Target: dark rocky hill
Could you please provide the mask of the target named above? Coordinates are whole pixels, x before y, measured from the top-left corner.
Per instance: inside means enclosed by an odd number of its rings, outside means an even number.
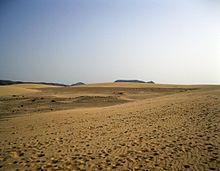
[[[77,83],[70,85],[73,86],[85,85],[85,83],[81,82],[77,82]]]
[[[61,86],[67,86],[65,84],[55,83],[40,82],[28,82],[18,81],[4,80],[0,80],[0,85],[6,85],[21,84],[42,84],[46,85]]]
[[[152,81],[144,82],[146,81],[138,80],[117,80],[114,82],[122,82],[135,83],[153,83],[154,85],[154,82]]]

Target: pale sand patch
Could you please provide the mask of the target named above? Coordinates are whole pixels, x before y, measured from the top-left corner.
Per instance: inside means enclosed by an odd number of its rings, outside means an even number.
[[[45,88],[56,87],[60,87],[58,86],[47,85],[41,84],[16,84],[18,85],[14,85],[12,86],[18,87],[30,89],[34,89]]]
[[[16,85],[12,85],[0,86],[0,96],[17,95],[23,94],[27,94],[31,93],[40,92],[40,90],[38,89],[44,88],[57,87],[59,86],[54,86],[39,84],[14,84]]]
[[[38,90],[35,90],[26,88],[20,87],[13,85],[9,86],[0,86],[0,96],[16,95],[23,94],[38,92]]]

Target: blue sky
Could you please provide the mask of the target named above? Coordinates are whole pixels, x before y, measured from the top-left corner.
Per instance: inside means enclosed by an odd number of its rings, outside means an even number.
[[[0,3],[0,79],[7,79],[29,81],[36,81],[57,82],[70,84],[75,82],[82,81],[87,83],[102,82],[109,82],[119,79],[132,79],[153,80],[160,83],[197,84],[198,83],[220,83],[220,1],[216,0],[186,0],[182,1],[172,0],[10,0],[2,0]]]

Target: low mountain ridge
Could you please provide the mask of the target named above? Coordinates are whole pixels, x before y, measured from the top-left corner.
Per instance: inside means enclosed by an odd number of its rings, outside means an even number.
[[[59,86],[67,86],[65,84],[55,83],[40,82],[30,82],[18,81],[4,80],[0,80],[0,85],[7,85],[22,84],[42,84],[46,85]]]

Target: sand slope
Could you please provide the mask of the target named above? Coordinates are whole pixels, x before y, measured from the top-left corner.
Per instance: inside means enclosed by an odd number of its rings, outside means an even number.
[[[172,91],[165,89],[159,91],[138,89],[139,90],[130,89],[132,86],[123,85],[125,94],[120,95],[116,95],[112,92],[119,91],[114,83],[115,89],[100,89],[101,86],[89,86],[97,88],[95,89],[84,90],[75,88],[48,88],[25,98],[42,97],[54,98],[53,94],[67,94],[68,99],[72,95],[75,97],[90,90],[97,96],[115,96],[122,100],[124,95],[131,100],[124,103],[110,104],[104,107],[99,106],[100,100],[92,102],[92,107],[86,104],[78,106],[73,109],[69,108],[61,109],[54,105],[55,111],[48,112],[45,110],[38,112],[15,115],[16,116],[9,119],[5,116],[0,123],[0,170],[13,170],[17,168],[21,170],[129,170],[219,170],[220,166],[220,86],[192,86],[198,88],[181,91],[174,89]],[[20,111],[25,111],[30,106],[26,105]],[[139,88],[136,84],[134,88]],[[26,101],[22,97],[20,100]],[[5,99],[1,99],[2,104]],[[15,103],[12,99],[11,104]],[[152,95],[151,99],[148,94]],[[133,97],[135,93],[136,98]]]
[[[16,85],[0,86],[0,96],[16,95],[23,94],[21,95],[26,94],[37,92],[38,92],[40,91],[36,89],[44,88],[53,87],[58,87],[56,86],[52,86],[40,84],[16,84]]]
[[[13,95],[24,94],[33,92],[37,92],[37,90],[33,90],[25,88],[12,85],[10,86],[1,86],[0,89],[0,96]]]

